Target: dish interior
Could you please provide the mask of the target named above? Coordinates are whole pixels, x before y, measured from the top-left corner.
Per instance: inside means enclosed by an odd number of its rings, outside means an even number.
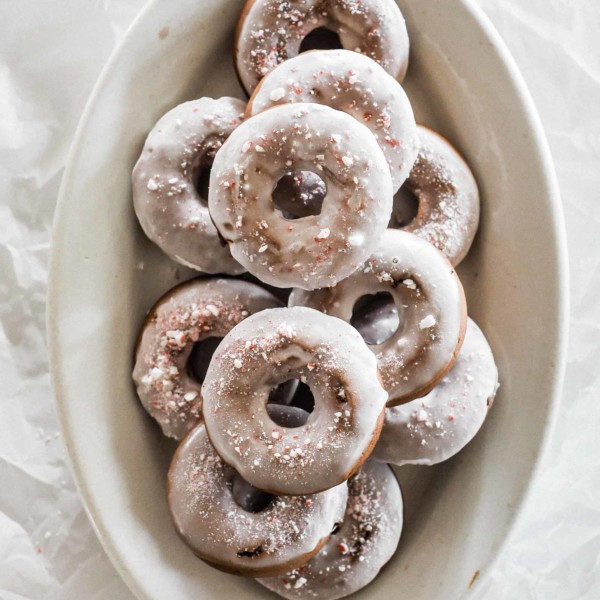
[[[233,31],[242,3],[238,0],[178,0],[174,2],[152,2],[133,27],[105,71],[83,119],[64,180],[56,221],[49,322],[54,379],[65,437],[85,504],[103,543],[120,572],[138,596],[145,599],[264,598],[269,593],[250,580],[221,574],[196,559],[178,539],[167,515],[164,479],[174,444],[164,439],[139,405],[130,378],[134,342],[147,310],[164,291],[194,274],[163,256],[143,235],[131,207],[130,173],[146,136],[158,118],[178,103],[204,95],[243,97],[231,64]],[[461,0],[400,1],[411,35],[411,62],[406,87],[419,121],[447,136],[465,156],[476,174],[482,193],[482,223],[473,249],[459,271],[467,292],[469,312],[490,339],[501,373],[501,387],[489,419],[474,442],[455,458],[437,467],[406,467],[397,470],[405,498],[405,528],[397,555],[370,587],[355,597],[388,598],[399,596],[428,600],[466,597],[482,578],[506,537],[536,464],[561,372],[562,253],[556,196],[536,121],[501,45],[477,11]]]

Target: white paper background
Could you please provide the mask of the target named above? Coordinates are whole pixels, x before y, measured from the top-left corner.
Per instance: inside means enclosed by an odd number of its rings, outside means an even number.
[[[54,409],[47,365],[44,316],[52,217],[56,196],[70,141],[87,97],[103,63],[145,0],[0,0],[0,294],[0,456],[0,599],[132,600],[132,596],[113,569],[94,536],[71,479]],[[501,33],[525,76],[546,129],[561,185],[569,242],[571,273],[571,335],[567,376],[559,419],[550,452],[515,535],[479,598],[489,600],[583,600],[600,598],[600,413],[597,400],[600,389],[600,72],[600,1],[592,0],[477,0]]]

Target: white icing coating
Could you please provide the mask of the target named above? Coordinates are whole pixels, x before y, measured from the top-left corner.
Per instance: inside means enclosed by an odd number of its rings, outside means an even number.
[[[356,330],[342,321],[305,307],[266,310],[247,319],[226,336],[214,355],[203,386],[203,411],[208,433],[220,456],[254,486],[273,493],[295,495],[323,491],[345,480],[361,466],[377,440],[387,397],[379,381],[376,360]],[[276,425],[269,417],[266,408],[269,392],[280,383],[294,378],[300,379],[310,387],[315,400],[315,406],[304,426],[290,429]]]
[[[479,431],[487,415],[498,388],[498,373],[491,350],[484,335],[475,322],[469,319],[464,343],[455,364],[439,385],[423,397],[398,407],[388,408],[382,434],[372,456],[378,460],[398,465],[409,464],[433,465],[448,459],[467,445]]]
[[[180,440],[201,418],[201,384],[188,374],[187,363],[195,343],[211,337],[223,337],[236,325],[249,315],[264,309],[280,306],[280,302],[267,291],[252,283],[229,279],[201,278],[186,282],[169,291],[152,308],[144,324],[138,341],[133,377],[141,404],[159,424],[166,435]]]
[[[248,576],[260,576],[280,573],[309,559],[323,544],[336,524],[342,521],[349,489],[345,483],[319,494],[290,497],[274,497],[266,508],[259,512],[246,511],[235,502],[232,493],[232,482],[236,472],[221,460],[208,439],[205,426],[201,424],[194,428],[180,445],[173,459],[168,476],[168,497],[169,507],[176,529],[184,541],[197,556],[220,568]]]
[[[417,159],[405,184],[405,188],[417,197],[419,205],[417,214],[413,220],[401,228],[415,234],[431,243],[444,253],[453,265],[457,266],[468,253],[478,228],[480,212],[480,200],[478,187],[470,168],[464,160],[445,138],[425,127],[418,125],[419,149]],[[397,227],[397,222],[393,212],[389,227]]]
[[[377,358],[383,383],[389,394],[388,406],[403,403],[426,394],[452,366],[462,343],[466,326],[466,306],[463,288],[452,266],[442,254],[429,243],[410,233],[389,229],[385,233],[372,257],[353,275],[331,288],[309,292],[297,289],[292,292],[289,302],[291,306],[308,306],[350,322],[355,303],[364,295],[388,292],[395,301],[400,323],[395,333],[381,344],[369,346]]]
[[[345,113],[317,104],[289,104],[272,108],[249,119],[234,131],[216,155],[210,181],[209,207],[212,218],[223,238],[229,242],[232,255],[253,274],[265,282],[278,287],[294,286],[309,289],[330,286],[351,274],[369,257],[388,224],[393,199],[391,178],[384,155],[372,133],[363,125]],[[280,178],[290,171],[314,171],[325,181],[327,192],[320,213],[292,221],[286,219],[273,203],[272,192]]]
[[[399,80],[403,79],[408,66],[409,42],[405,21],[396,3],[392,0],[248,0],[240,18],[236,34],[235,53],[235,64],[241,83],[248,93],[252,92],[260,80],[279,64],[299,54],[302,41],[312,31],[320,27],[324,27],[338,33],[342,47],[365,55],[376,61],[392,76]]]
[[[393,555],[399,542],[403,524],[403,502],[400,487],[391,469],[385,464],[368,461],[358,473],[348,481],[349,493],[345,519],[339,531],[333,533],[323,548],[307,563],[283,575],[257,580],[265,587],[285,598],[292,600],[303,598],[318,600],[336,600],[356,592],[370,583]]]
[[[346,50],[328,50],[304,53],[281,64],[262,80],[249,101],[247,108],[247,115],[256,114],[276,105],[299,102],[324,104],[349,114],[368,127],[375,136],[387,159],[395,191],[405,182],[416,159],[418,146],[417,130],[411,104],[401,85],[379,65],[368,57]]]
[[[207,199],[201,198],[197,190],[197,179],[202,169],[210,167],[217,151],[235,128],[242,122],[245,105],[243,101],[233,98],[226,97],[218,99],[203,98],[181,104],[162,117],[149,134],[132,176],[134,208],[140,223],[147,236],[174,260],[186,266],[208,273],[240,274],[245,269],[233,259],[227,246],[219,237],[208,212]]]

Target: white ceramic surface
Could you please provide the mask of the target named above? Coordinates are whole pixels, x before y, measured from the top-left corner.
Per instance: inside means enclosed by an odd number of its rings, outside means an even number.
[[[179,102],[202,95],[241,95],[231,65],[231,39],[241,0],[155,0],[148,5],[106,67],[82,119],[64,179],[56,215],[48,323],[54,382],[64,433],[80,490],[103,545],[134,592],[142,599],[260,598],[268,594],[254,582],[221,574],[195,559],[177,538],[167,517],[163,477],[172,451],[138,405],[130,379],[132,347],[144,314],[159,294],[191,273],[166,259],[144,237],[132,213],[129,174],[148,130],[162,114]],[[420,122],[432,126],[451,139],[466,156],[476,172],[483,195],[482,227],[470,256],[459,270],[467,291],[470,312],[487,334],[498,360],[502,386],[490,418],[475,442],[453,460],[434,468],[404,467],[398,472],[405,489],[406,528],[395,560],[362,596],[371,598],[464,599],[483,577],[505,541],[529,485],[546,438],[562,376],[566,330],[567,273],[562,222],[553,171],[535,112],[518,73],[500,40],[480,12],[466,0],[400,0],[411,35],[411,64],[406,85]]]

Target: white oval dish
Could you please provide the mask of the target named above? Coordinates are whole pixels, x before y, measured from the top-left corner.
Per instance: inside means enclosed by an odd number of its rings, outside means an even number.
[[[154,0],[146,7],[106,66],[82,118],[63,180],[55,222],[48,319],[52,371],[63,431],[81,495],[102,543],[126,582],[140,599],[266,598],[268,593],[252,581],[219,573],[196,559],[178,539],[168,517],[165,496],[165,474],[172,449],[140,407],[130,379],[133,347],[143,316],[161,293],[193,273],[171,262],[145,239],[132,211],[130,173],[148,131],[160,116],[178,103],[200,96],[241,95],[231,63],[233,31],[242,0]],[[566,338],[568,275],[561,208],[550,158],[536,113],[519,74],[501,40],[481,12],[468,0],[400,0],[411,38],[411,61],[406,86],[419,122],[432,126],[453,141],[472,165],[482,191],[482,225],[472,252],[459,270],[467,291],[470,314],[487,334],[497,358],[502,385],[491,415],[477,439],[454,459],[437,467],[404,467],[398,471],[406,497],[405,531],[396,557],[361,597],[394,599],[400,592],[415,600],[467,598],[482,579],[505,542],[541,457],[561,386]]]

